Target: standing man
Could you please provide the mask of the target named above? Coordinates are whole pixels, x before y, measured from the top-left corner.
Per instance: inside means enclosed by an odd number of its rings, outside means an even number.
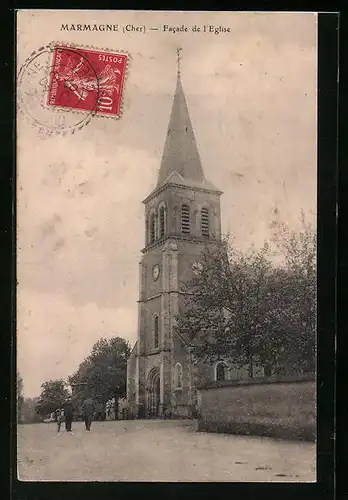
[[[65,427],[67,432],[71,432],[71,429],[73,417],[73,410],[72,401],[69,399],[65,402],[64,407],[64,411]]]
[[[61,424],[64,420],[64,410],[62,409],[57,409],[56,412],[57,431],[58,432],[60,432]]]
[[[82,406],[83,410],[84,419],[86,431],[90,431],[90,429],[95,409],[94,401],[91,397],[87,397],[84,401]]]

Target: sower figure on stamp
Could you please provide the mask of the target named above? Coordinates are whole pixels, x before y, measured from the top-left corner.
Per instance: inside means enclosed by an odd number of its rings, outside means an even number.
[[[83,413],[84,417],[85,427],[87,431],[90,431],[90,429],[95,409],[94,401],[91,397],[87,397],[84,401],[82,405]]]
[[[66,401],[64,405],[64,411],[65,427],[67,432],[71,432],[71,429],[73,417],[73,407],[72,402],[70,399]]]

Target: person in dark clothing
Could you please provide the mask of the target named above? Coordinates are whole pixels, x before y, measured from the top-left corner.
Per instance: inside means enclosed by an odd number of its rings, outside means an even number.
[[[95,409],[95,407],[93,399],[89,397],[87,397],[84,401],[82,406],[83,412],[84,417],[85,427],[87,431],[90,431],[91,424],[92,422]]]
[[[73,409],[72,402],[69,400],[67,400],[64,405],[64,411],[65,427],[67,432],[71,432],[72,423],[73,417]]]
[[[60,432],[60,430],[62,422],[64,422],[64,410],[62,409],[57,409],[56,412],[57,431],[58,432]]]

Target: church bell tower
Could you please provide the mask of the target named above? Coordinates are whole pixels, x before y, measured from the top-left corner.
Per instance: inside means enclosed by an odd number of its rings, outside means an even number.
[[[205,178],[181,81],[180,66],[180,49],[178,49],[178,67],[175,93],[156,187],[143,202],[145,207],[145,243],[140,264],[140,275],[138,337],[136,346],[135,399],[138,417],[160,416],[167,410],[171,409],[171,397],[174,390],[173,372],[175,363],[175,337],[173,330],[177,313],[184,307],[184,295],[181,285],[192,276],[192,267],[197,260],[204,246],[216,242],[221,236],[220,195],[223,194]]]

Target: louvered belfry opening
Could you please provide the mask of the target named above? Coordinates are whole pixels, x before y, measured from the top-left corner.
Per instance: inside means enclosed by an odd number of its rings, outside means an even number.
[[[202,208],[201,211],[201,232],[202,236],[207,237],[209,237],[209,213],[207,208]]]
[[[181,210],[181,229],[182,235],[189,235],[190,233],[190,215],[189,206],[187,205],[182,205]]]
[[[163,206],[160,208],[159,215],[160,235],[160,237],[163,237],[165,234],[165,209]]]
[[[150,220],[150,243],[152,243],[155,241],[156,225],[155,214],[152,214]]]

